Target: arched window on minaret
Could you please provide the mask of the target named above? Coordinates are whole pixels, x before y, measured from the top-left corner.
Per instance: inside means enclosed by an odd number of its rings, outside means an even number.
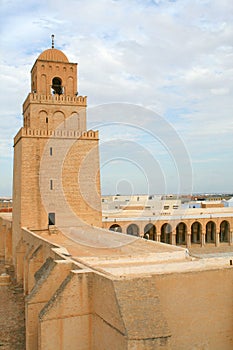
[[[62,83],[61,79],[57,77],[54,77],[52,81],[52,92],[53,94],[57,94],[59,95],[63,94],[63,90]]]

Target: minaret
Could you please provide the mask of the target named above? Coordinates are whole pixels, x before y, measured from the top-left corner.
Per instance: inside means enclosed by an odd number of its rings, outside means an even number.
[[[14,250],[21,237],[21,227],[25,227],[36,232],[47,230],[50,225],[61,226],[71,226],[84,224],[96,226],[101,226],[101,212],[99,162],[98,131],[86,131],[86,114],[87,98],[78,95],[77,63],[70,63],[65,54],[54,47],[54,36],[52,36],[52,48],[46,50],[39,55],[31,70],[31,91],[28,95],[23,105],[23,126],[14,138],[14,164],[13,197],[13,232]]]
[[[68,118],[72,113],[75,114],[82,112],[82,118],[77,116],[76,120],[77,124],[72,126],[76,129],[84,131],[86,128],[86,97],[78,96],[77,63],[70,63],[63,52],[54,48],[54,36],[53,36],[51,49],[46,50],[40,54],[31,71],[31,92],[23,105],[24,127],[34,129],[49,130],[53,130]]]

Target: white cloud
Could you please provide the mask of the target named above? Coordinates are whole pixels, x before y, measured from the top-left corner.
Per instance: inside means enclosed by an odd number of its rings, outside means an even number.
[[[2,127],[0,133],[1,144],[0,149],[5,158],[8,153],[12,137],[21,125],[19,118],[22,104],[30,88],[30,70],[39,53],[50,46],[50,34],[55,33],[55,46],[64,50],[70,60],[79,63],[79,94],[88,95],[89,105],[116,102],[126,102],[147,107],[164,116],[174,127],[182,138],[193,160],[194,177],[196,190],[205,191],[208,181],[209,173],[203,174],[204,159],[211,169],[221,174],[212,179],[210,191],[232,191],[232,178],[225,174],[225,168],[216,161],[226,154],[230,158],[233,154],[232,131],[233,89],[233,2],[229,0],[210,0],[200,1],[184,0],[170,1],[166,0],[156,1],[145,1],[133,0],[123,1],[95,0],[81,1],[73,0],[41,1],[25,1],[21,3],[4,0],[2,4],[1,61],[1,88],[0,95]],[[233,174],[233,164],[228,163],[228,173]],[[144,124],[147,129],[151,121],[145,118]],[[135,139],[135,135],[126,135],[127,140]],[[6,191],[11,191],[8,183]]]

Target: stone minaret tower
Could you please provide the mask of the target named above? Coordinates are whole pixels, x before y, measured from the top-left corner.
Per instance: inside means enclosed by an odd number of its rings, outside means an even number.
[[[14,169],[13,192],[13,235],[14,249],[21,236],[21,227],[26,227],[36,232],[46,230],[53,225],[60,227],[91,225],[101,227],[101,211],[99,165],[98,131],[86,131],[86,108],[87,104],[86,97],[78,96],[77,63],[70,63],[63,52],[55,48],[52,39],[52,48],[44,51],[40,54],[31,70],[31,91],[28,95],[23,105],[23,126],[14,139]]]

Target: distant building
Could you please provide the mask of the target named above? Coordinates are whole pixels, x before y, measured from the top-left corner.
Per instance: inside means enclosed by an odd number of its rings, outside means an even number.
[[[12,212],[12,199],[8,197],[4,197],[0,198],[0,212]]]
[[[229,207],[233,207],[233,197],[227,201],[226,202],[226,206]]]
[[[171,197],[167,197],[156,195],[129,195],[131,196],[123,195],[117,195],[115,196],[102,196],[102,210],[104,215],[104,212],[113,211],[125,210],[125,211],[129,210],[150,211],[163,211],[167,213],[177,209],[181,209],[181,200]]]
[[[181,204],[181,199],[174,199],[173,197],[159,196],[148,196],[144,195],[136,196],[106,196],[102,197],[103,223],[103,227],[116,232],[121,232],[135,236],[141,237],[159,242],[189,247],[204,247],[209,244],[217,246],[222,245],[231,245],[233,241],[233,233],[231,227],[233,227],[233,211],[229,208],[224,208],[223,202],[217,201],[190,201],[185,203],[186,207]]]

